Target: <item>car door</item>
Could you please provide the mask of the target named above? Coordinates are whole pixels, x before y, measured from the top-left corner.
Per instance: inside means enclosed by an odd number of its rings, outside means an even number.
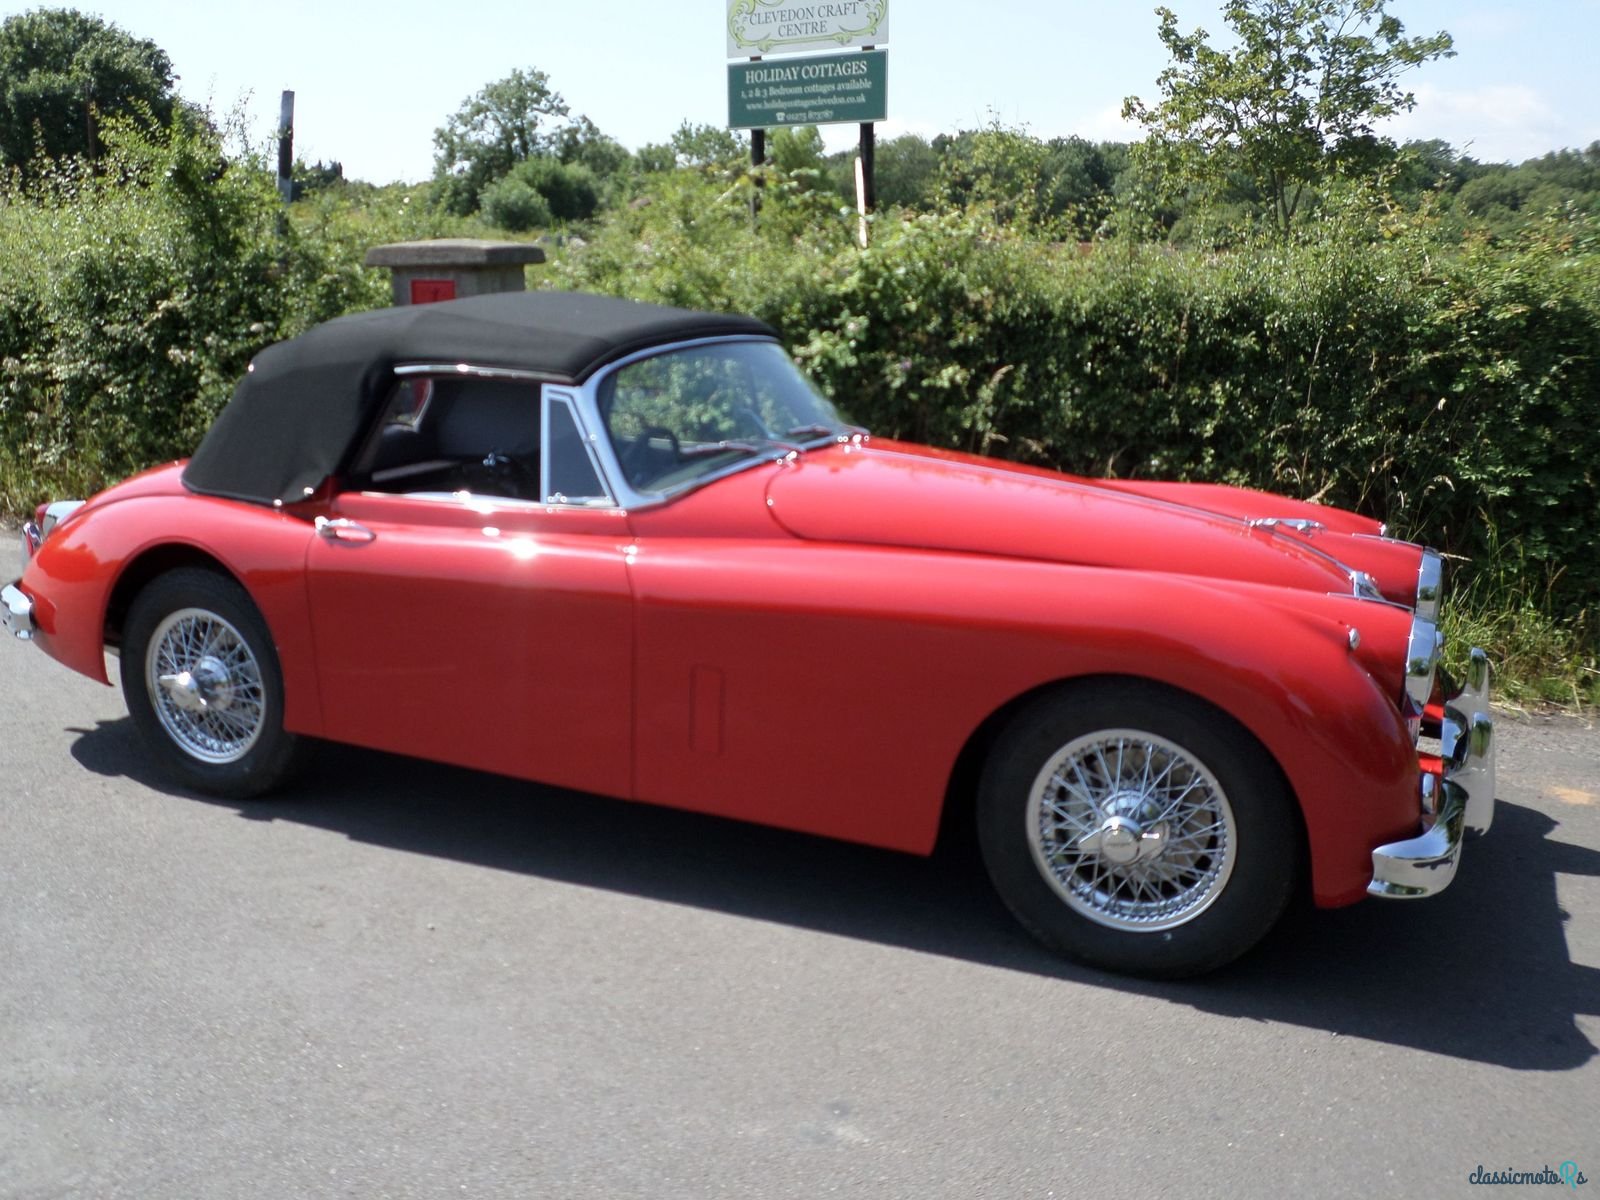
[[[308,589],[326,733],[335,740],[615,795],[629,793],[633,623],[625,557],[630,540],[626,516],[606,498],[566,398],[557,395],[545,409],[537,381],[489,375],[439,378],[418,374],[399,377],[377,428],[321,516],[308,553]]]

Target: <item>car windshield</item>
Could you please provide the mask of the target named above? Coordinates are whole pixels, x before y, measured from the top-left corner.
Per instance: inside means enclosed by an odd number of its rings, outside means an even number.
[[[751,341],[711,344],[665,353],[628,364],[608,376],[601,385],[599,403],[610,440],[629,484],[638,492],[674,491],[740,464],[770,458],[858,431],[843,421],[776,343]]]

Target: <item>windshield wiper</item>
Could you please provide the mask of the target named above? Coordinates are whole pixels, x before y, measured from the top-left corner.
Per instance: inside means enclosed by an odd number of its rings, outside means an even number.
[[[680,452],[684,457],[700,456],[725,452],[730,450],[753,454],[769,453],[774,451],[785,454],[801,450],[800,446],[775,438],[763,438],[758,440],[746,439],[728,439],[683,448]]]
[[[856,426],[838,426],[820,423],[814,423],[797,426],[786,431],[785,437],[792,438],[796,437],[813,438],[826,436],[832,438],[843,439],[853,435],[859,435],[867,432],[864,428]]]

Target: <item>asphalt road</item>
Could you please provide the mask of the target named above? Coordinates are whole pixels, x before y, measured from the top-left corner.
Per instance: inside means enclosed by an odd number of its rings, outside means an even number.
[[[278,801],[236,806],[177,793],[149,773],[117,693],[67,673],[30,646],[0,644],[0,1197],[679,1197],[1460,1196],[1527,1192],[1470,1185],[1474,1169],[1536,1171],[1574,1160],[1600,1194],[1600,733],[1573,718],[1503,721],[1497,827],[1470,851],[1451,891],[1428,903],[1297,913],[1247,960],[1203,982],[1153,986],[1057,962],[1012,926],[969,853],[924,860],[535,787],[402,759],[329,748],[301,787]]]

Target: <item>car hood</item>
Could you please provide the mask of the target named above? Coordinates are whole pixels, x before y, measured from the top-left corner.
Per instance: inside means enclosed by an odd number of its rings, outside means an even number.
[[[1420,548],[1378,537],[1379,524],[1347,512],[1242,489],[1193,485],[1101,482],[976,457],[875,440],[801,455],[771,477],[765,497],[771,515],[785,530],[802,539],[989,554],[1107,568],[1166,572],[1344,594],[1356,590],[1356,571],[1369,576],[1385,597],[1408,605],[1414,601]],[[1297,527],[1287,522],[1314,519],[1318,527]]]

